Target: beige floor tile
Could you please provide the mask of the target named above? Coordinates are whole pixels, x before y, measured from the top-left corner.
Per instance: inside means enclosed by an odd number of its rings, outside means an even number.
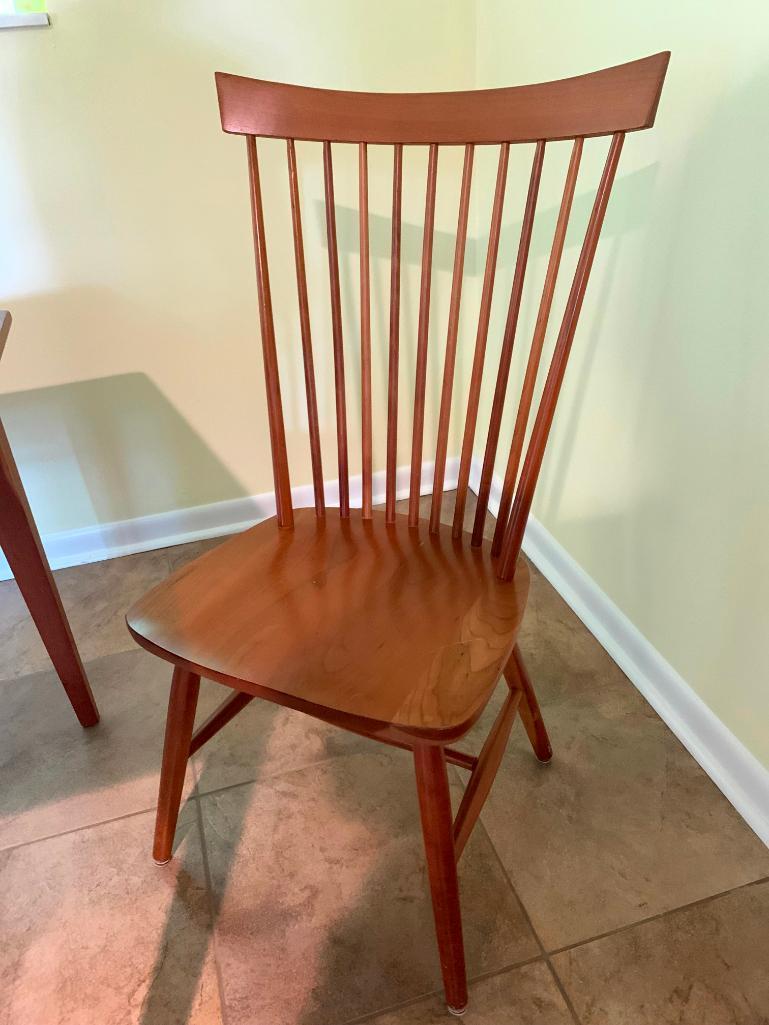
[[[547,966],[542,962],[535,962],[482,980],[470,986],[468,1008],[462,1019],[463,1025],[559,1025],[573,1025],[573,1020]],[[443,997],[435,996],[378,1016],[370,1020],[369,1025],[444,1025],[452,1020],[447,1014]]]
[[[456,499],[456,492],[444,492],[441,508],[441,522],[445,524],[453,523]],[[477,502],[476,496],[468,490],[465,504],[464,527],[465,532],[472,532]],[[423,520],[429,520],[432,502],[432,495],[425,495],[420,498],[420,515]],[[487,513],[484,536],[490,539],[493,535],[496,521],[493,516]],[[409,502],[407,498],[396,503],[396,510],[403,515],[408,512]]]
[[[410,756],[402,752],[384,750],[346,756],[254,785],[246,785],[201,798],[213,885],[218,903],[217,943],[229,1025],[339,1022],[439,988],[440,979]],[[460,864],[466,948],[470,972],[476,974],[534,957],[540,952],[483,832],[475,833]]]
[[[533,581],[531,609],[521,646],[536,687],[555,753],[552,763],[544,767],[535,761],[519,724],[483,815],[484,823],[545,945],[551,950],[769,875],[769,853],[661,720],[541,576]],[[489,710],[480,728],[488,728]]]
[[[182,566],[216,547],[224,541],[227,537],[216,537],[170,547],[163,550],[168,560],[168,573],[174,572]]]
[[[767,939],[769,935],[769,883],[743,888],[724,896],[618,933],[556,956],[553,961],[584,1025],[766,1025],[769,1020],[769,972],[767,968]]]
[[[138,649],[101,658],[86,666],[103,717],[98,725],[86,730],[80,727],[53,670],[0,684],[0,847],[6,847],[155,806],[171,672],[170,665]],[[216,698],[206,690],[201,696],[200,715],[206,715]],[[189,772],[188,788],[194,779]]]
[[[0,853],[0,935],[0,1024],[7,1025],[216,1025],[222,1022],[212,950],[210,921],[196,816],[188,812],[179,824],[183,839],[174,862],[159,869],[149,857],[152,815],[135,816]]]
[[[379,744],[300,713],[256,698],[194,756],[199,789],[203,793],[244,782],[265,779],[272,775],[311,765],[342,754],[379,748]],[[212,689],[220,702],[228,693],[225,688],[203,680],[203,687],[207,692]]]
[[[84,661],[136,647],[124,622],[125,613],[131,604],[149,589],[167,576],[169,571],[168,557],[162,550],[60,570],[54,574],[81,656]],[[0,582],[0,649],[3,654],[0,678],[14,678],[50,668],[50,662],[15,581]]]

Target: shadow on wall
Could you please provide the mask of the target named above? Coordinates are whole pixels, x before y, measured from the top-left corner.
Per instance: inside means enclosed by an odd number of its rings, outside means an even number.
[[[135,371],[0,394],[0,410],[38,527],[43,535],[243,497],[250,493],[213,450],[205,439],[147,373]],[[12,329],[3,359],[22,357],[33,366],[46,366],[46,377],[64,377],[71,357],[70,344],[80,334],[109,348],[115,339],[138,337],[144,327],[145,311],[106,288],[80,288],[41,294],[12,303],[15,323],[25,323],[26,349],[19,354],[22,338]],[[263,462],[262,476],[271,481],[269,452],[259,437],[265,425],[256,411],[249,426],[254,460]],[[183,336],[184,325],[157,314],[156,330],[171,339]],[[121,363],[122,359],[96,357],[95,365]],[[300,423],[288,435],[303,434]],[[212,384],[212,404],[217,398],[215,380]],[[255,389],[260,383],[255,372]]]
[[[411,437],[420,295],[419,291],[424,225],[403,218],[401,227],[400,322],[399,354],[401,390],[399,401],[399,432]],[[388,368],[392,235],[392,218],[369,210],[370,293],[372,332],[372,360],[374,386],[385,396],[388,386]],[[349,381],[353,383],[353,411],[359,415],[360,411],[357,383],[360,379],[360,336],[358,314],[359,290],[359,208],[338,204],[335,208],[345,339],[345,357]],[[437,410],[440,399],[448,304],[448,290],[455,257],[456,232],[436,228],[433,233],[430,316],[428,324],[428,369],[426,381],[427,410]],[[465,252],[460,328],[460,336],[474,337],[475,326],[472,319],[479,262],[476,254],[483,248],[478,238],[468,235]],[[449,440],[455,446],[459,444],[458,422],[462,393],[461,389],[455,389]],[[317,234],[326,249],[325,205],[318,201],[314,207]],[[425,181],[417,176],[408,185],[423,194]],[[432,458],[432,449],[427,440],[423,458]],[[429,440],[432,419],[428,411],[426,435]],[[408,273],[408,268],[416,269],[414,274]],[[461,338],[459,361],[463,351]]]
[[[615,181],[601,234],[599,249],[610,239],[641,228],[647,223],[652,204],[660,165],[656,162],[629,173],[618,175]],[[585,171],[584,166],[579,181],[591,177],[591,186],[575,194],[566,239],[566,249],[573,247],[579,251],[595,198],[598,177]],[[530,252],[530,260],[549,256],[560,204],[560,196],[557,202],[537,212]],[[520,221],[503,226],[500,243],[499,266],[515,264],[521,225]],[[595,144],[595,140],[587,140],[586,145]]]
[[[572,359],[567,371],[565,386],[556,415],[560,444],[551,448],[545,461],[537,493],[538,507],[548,519],[556,514],[564,494],[582,416],[588,405],[588,393],[600,341],[605,328],[608,307],[613,297],[616,273],[625,239],[646,224],[653,208],[659,165],[654,163],[616,179],[603,227],[599,249],[600,257],[594,270],[583,315],[577,328]],[[595,189],[590,189],[575,196],[566,239],[566,253],[559,277],[558,301],[553,306],[548,331],[552,346],[559,330],[566,297],[595,198]],[[537,228],[533,236],[530,257],[532,261],[548,257],[558,213],[558,205],[551,205],[538,216]],[[522,319],[521,327],[532,324],[538,308],[540,290],[529,287],[526,296],[529,316]],[[505,258],[509,261],[520,232],[520,223],[503,234]],[[544,382],[547,366],[540,368],[540,382]],[[528,346],[529,336],[519,339]]]
[[[560,443],[556,452],[551,452],[544,469],[538,491],[538,503],[548,518],[560,507],[567,481],[582,414],[587,407],[587,394],[593,375],[596,353],[605,330],[608,307],[612,300],[625,239],[648,223],[654,207],[654,197],[659,164],[655,163],[616,179],[603,227],[600,246],[600,264],[605,269],[602,275],[597,265],[590,286],[584,315],[578,326],[574,344],[575,359],[567,370],[568,388],[558,411]],[[566,245],[579,252],[595,196],[595,192],[586,192],[575,198]],[[556,207],[551,207],[544,213],[543,222],[532,247],[532,256],[545,255],[542,242],[552,238],[558,211]],[[549,333],[553,336],[560,324],[558,313],[562,312],[561,307],[553,312]]]
[[[39,510],[38,524],[43,533],[47,532],[46,511],[56,509],[58,530],[64,518],[72,521],[67,529],[167,511],[244,496],[245,490],[145,373],[131,373],[14,393],[0,397],[0,414],[6,426],[17,462],[24,468],[24,481],[33,509]]]
[[[33,37],[13,68],[19,101],[8,105],[6,145],[18,166],[19,189],[2,205],[18,238],[9,253],[4,304],[13,312],[14,326],[0,372],[2,386],[31,379],[66,383],[17,391],[0,397],[0,405],[40,530],[65,530],[250,494],[205,443],[206,423],[224,408],[238,431],[255,439],[254,456],[266,460],[265,486],[271,478],[268,453],[261,446],[259,342],[246,188],[241,176],[243,255],[227,248],[239,209],[222,208],[221,195],[231,141],[220,136],[213,72],[232,63],[221,43],[175,34],[174,17],[186,20],[180,3],[167,4],[162,13],[134,9],[125,23],[126,39],[116,47],[105,46],[125,18],[113,6],[69,2],[54,30],[58,44],[39,55],[48,62],[45,103],[24,103],[23,97],[39,94]],[[190,138],[184,127],[191,109],[207,126],[206,145],[195,147],[196,171],[181,189],[173,185],[189,160]],[[228,404],[233,377],[240,372],[254,382],[256,412],[239,393]],[[175,360],[174,385],[167,394],[140,369],[162,365],[169,380]],[[184,393],[199,413],[188,423],[172,399]],[[47,281],[74,283],[57,291],[33,291]],[[169,87],[160,106],[156,92],[161,71]],[[141,52],[145,75],[129,60],[132,47]],[[92,380],[68,382],[74,371]]]

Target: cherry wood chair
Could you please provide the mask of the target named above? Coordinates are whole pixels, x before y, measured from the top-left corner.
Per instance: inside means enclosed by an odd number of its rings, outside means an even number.
[[[578,78],[515,88],[440,94],[360,94],[305,88],[220,74],[216,78],[223,129],[246,139],[277,522],[262,522],[204,555],[147,594],[127,615],[128,626],[139,644],[174,664],[167,723],[154,847],[157,862],[170,860],[187,759],[257,696],[366,736],[412,751],[444,986],[449,1011],[462,1014],[468,1000],[456,866],[499,766],[517,712],[538,759],[550,760],[550,743],[516,639],[526,604],[529,576],[519,551],[625,134],[652,126],[670,54],[661,54]],[[292,508],[256,136],[285,138],[315,508]],[[339,507],[332,512],[325,504],[295,139],[322,143],[336,403]],[[483,536],[546,146],[554,140],[574,140],[513,432],[496,529],[491,545]],[[468,391],[453,526],[440,524],[474,154],[479,145],[498,146],[499,157],[471,378]],[[385,510],[372,509],[372,404],[367,145],[394,146]],[[402,169],[404,145],[429,146],[418,326],[408,515],[396,513]],[[439,153],[442,146],[465,147],[429,521],[419,521],[434,221]],[[362,510],[350,510],[348,425],[331,143],[356,143],[359,157]],[[483,459],[473,531],[463,532],[511,144],[534,143],[533,160]],[[525,440],[585,138],[612,137],[527,446]],[[480,753],[472,757],[450,746],[476,723],[502,673],[510,689]],[[217,711],[192,733],[201,675],[232,689]],[[455,819],[450,805],[447,762],[469,771],[467,786]]]
[[[0,421],[0,544],[48,653],[80,723],[85,728],[99,723],[99,713],[38,533],[4,427]],[[0,309],[0,357],[3,353],[10,330],[12,317],[9,312]]]

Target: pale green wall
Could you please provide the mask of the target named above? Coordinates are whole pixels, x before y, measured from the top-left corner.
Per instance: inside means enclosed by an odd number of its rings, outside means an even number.
[[[670,48],[672,57],[655,129],[627,139],[599,257],[585,306],[534,513],[751,751],[769,766],[769,659],[766,646],[769,590],[769,11],[765,3],[663,2],[630,3],[482,0],[477,7],[477,86],[491,86],[564,77]],[[555,173],[544,178],[542,206],[552,214],[562,180]],[[584,196],[600,171],[600,158],[589,160],[577,192]],[[573,260],[579,238],[573,232],[568,252]],[[542,274],[543,254],[533,269]]]

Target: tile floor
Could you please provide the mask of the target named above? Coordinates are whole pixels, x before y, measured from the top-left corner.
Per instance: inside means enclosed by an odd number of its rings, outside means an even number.
[[[104,718],[97,728],[83,732],[71,713],[12,581],[0,588],[0,1025],[221,1025],[340,1025],[364,1019],[383,1025],[421,1025],[448,1020],[442,1000],[409,756],[272,706],[254,703],[193,760],[173,861],[161,869],[152,864],[150,848],[169,668],[134,646],[122,622],[124,611],[143,591],[213,541],[58,572],[57,577]],[[472,983],[467,1025],[756,1025],[769,1023],[769,853],[546,582],[536,571],[521,640],[556,752],[550,766],[535,762],[520,726],[516,728],[490,799],[460,865],[467,955]],[[217,686],[207,683],[201,693],[201,717],[221,699]],[[473,750],[494,711],[502,690],[465,743]]]

